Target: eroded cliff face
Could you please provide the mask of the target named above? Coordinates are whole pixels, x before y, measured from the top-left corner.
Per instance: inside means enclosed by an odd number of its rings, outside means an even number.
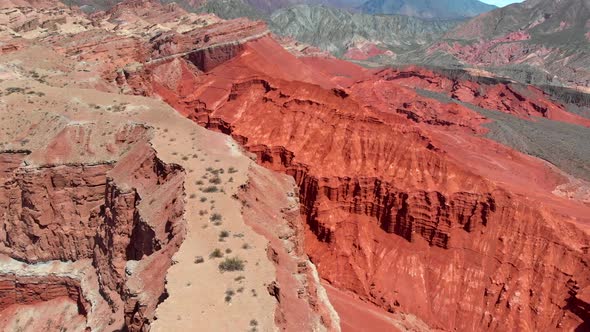
[[[7,217],[4,223],[2,240],[5,253],[10,253],[12,257],[25,261],[32,262],[52,260],[76,260],[91,257],[95,242],[95,231],[100,221],[99,214],[106,190],[106,173],[114,166],[107,164],[101,165],[85,165],[22,169],[20,167],[14,170],[11,177],[4,178],[5,184],[3,212]]]
[[[324,279],[338,288],[350,290],[390,312],[398,311],[415,314],[434,328],[468,330],[481,329],[504,330],[508,324],[517,330],[566,329],[579,324],[579,312],[569,309],[578,288],[590,281],[586,273],[588,266],[586,246],[588,239],[584,233],[570,225],[557,229],[560,216],[548,216],[527,202],[500,190],[486,193],[458,192],[447,194],[436,191],[405,191],[379,179],[315,177],[297,167],[285,167],[285,171],[295,177],[300,189],[302,216],[307,223],[306,249]],[[280,155],[273,158],[259,154],[259,160],[281,160]],[[571,242],[579,243],[580,247],[570,247]]]
[[[310,261],[305,251],[304,240],[305,226],[300,218],[297,188],[293,180],[287,176],[258,167],[250,167],[248,174],[248,182],[240,187],[237,197],[242,202],[242,210],[246,223],[259,233],[268,239],[267,254],[269,259],[277,268],[276,281],[268,285],[268,291],[276,298],[278,303],[275,314],[276,325],[283,331],[296,331],[300,330],[313,331],[340,331],[340,318],[332,306],[320,281],[315,267]]]
[[[130,145],[119,160],[90,164],[40,164],[28,157],[31,151],[6,151],[2,153],[2,194],[0,203],[3,219],[0,250],[2,254],[32,266],[53,262],[87,262],[88,268],[96,272],[100,296],[106,300],[110,314],[105,315],[100,302],[81,287],[83,275],[71,276],[55,276],[51,272],[30,274],[24,269],[11,272],[1,271],[3,283],[2,310],[12,305],[32,305],[65,297],[77,304],[79,313],[85,317],[88,327],[98,331],[124,328],[133,331],[146,331],[156,306],[165,296],[164,278],[172,256],[184,237],[183,212],[183,171],[179,166],[166,164],[160,161],[145,139]],[[150,270],[151,277],[143,278],[144,270]]]
[[[48,301],[59,298],[67,298],[78,304],[79,314],[86,315],[87,311],[91,306],[83,296],[81,289],[80,282],[74,279],[66,278],[44,277],[46,278],[23,277],[11,274],[2,276],[1,287],[2,301],[0,307],[0,311],[16,304],[21,305],[33,305],[40,302]]]
[[[567,330],[584,324],[586,315],[573,308],[578,291],[590,284],[588,269],[588,247],[590,239],[582,226],[587,223],[588,207],[581,202],[564,200],[550,192],[566,178],[545,163],[479,137],[485,130],[480,125],[489,121],[466,107],[430,99],[412,91],[437,85],[440,89],[483,106],[495,101],[479,96],[476,85],[472,93],[462,93],[470,84],[445,87],[443,82],[413,73],[378,74],[373,78],[350,83],[346,88],[325,82],[322,76],[332,70],[317,66],[318,79],[298,74],[282,73],[270,78],[274,69],[257,67],[258,57],[268,59],[278,55],[257,55],[260,45],[268,41],[256,41],[244,45],[244,51],[224,64],[197,76],[190,76],[190,66],[186,66],[186,80],[169,82],[151,75],[153,91],[184,114],[205,127],[231,135],[256,156],[261,165],[293,176],[299,188],[301,216],[306,222],[305,248],[323,278],[337,288],[350,291],[388,311],[414,314],[432,328],[450,330]],[[482,88],[519,99],[533,98],[522,106],[509,100],[499,110],[523,117],[540,116],[575,122],[583,120],[570,114],[534,89],[524,94],[504,85]],[[281,63],[298,62],[281,53]],[[538,113],[540,102],[547,111]],[[292,80],[280,78],[291,75]]]

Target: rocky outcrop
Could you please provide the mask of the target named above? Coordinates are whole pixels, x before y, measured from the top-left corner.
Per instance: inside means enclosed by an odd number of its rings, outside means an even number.
[[[104,201],[104,195],[106,187],[106,172],[113,167],[108,164],[94,166],[89,165],[53,167],[23,170],[15,173],[13,178],[5,178],[3,208],[2,214],[6,216],[3,226],[2,242],[3,246],[2,252],[18,259],[33,262],[52,260],[70,261],[91,257],[95,242],[95,233],[100,221],[99,210]]]
[[[164,292],[165,273],[171,262],[171,257],[184,238],[182,168],[165,164],[156,157],[155,153],[144,141],[133,146],[120,161],[93,165],[59,165],[23,166],[24,153],[4,152],[1,157],[7,162],[2,164],[3,193],[0,206],[4,217],[1,253],[27,263],[40,263],[57,260],[64,261],[91,260],[98,276],[100,292],[112,308],[111,319],[99,328],[115,329],[123,327],[132,331],[145,331]],[[3,302],[3,308],[13,304],[28,304],[66,297],[80,304],[80,311],[85,315],[96,310],[82,294],[79,280],[38,275],[34,277],[3,275],[6,293],[12,295]],[[150,271],[150,276],[145,278],[146,271]]]
[[[125,157],[110,174],[105,191],[105,205],[102,213],[104,220],[98,229],[97,244],[94,249],[94,263],[101,280],[101,292],[115,304],[119,296],[125,305],[125,322],[129,329],[138,331],[146,329],[157,305],[165,293],[164,284],[165,273],[172,262],[171,257],[181,244],[184,237],[183,213],[184,205],[182,200],[183,190],[181,168],[175,165],[166,165],[157,158],[153,150],[146,147],[140,147]],[[148,270],[152,274],[149,278],[144,278]]]
[[[175,31],[165,32],[154,37],[150,44],[150,55],[143,64],[126,65],[118,71],[116,82],[130,90],[131,94],[152,95],[159,88],[159,84],[172,84],[166,87],[176,88],[176,83],[186,74],[193,77],[194,73],[206,72],[231,59],[242,52],[244,43],[267,36],[269,32],[263,22],[253,22],[243,19],[237,19],[225,22],[212,24],[199,29],[195,29],[187,33],[181,34]],[[153,76],[158,77],[154,83]]]
[[[0,312],[10,306],[15,304],[24,305],[30,305],[59,298],[68,298],[78,304],[80,314],[85,315],[91,308],[91,304],[83,297],[79,281],[68,278],[49,277],[41,278],[16,276],[11,274],[0,276]]]

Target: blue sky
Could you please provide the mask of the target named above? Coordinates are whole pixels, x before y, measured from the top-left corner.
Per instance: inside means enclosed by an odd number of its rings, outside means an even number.
[[[496,5],[496,6],[501,7],[506,6],[506,5],[518,2],[523,2],[523,0],[479,0],[485,3]]]

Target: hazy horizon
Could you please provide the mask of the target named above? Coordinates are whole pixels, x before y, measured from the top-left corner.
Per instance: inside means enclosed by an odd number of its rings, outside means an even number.
[[[499,7],[503,7],[513,3],[517,3],[525,1],[523,0],[479,0],[482,2],[489,4],[495,5]]]

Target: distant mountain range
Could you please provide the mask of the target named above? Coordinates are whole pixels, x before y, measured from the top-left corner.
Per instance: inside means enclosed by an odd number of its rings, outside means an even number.
[[[492,5],[486,4],[476,0],[367,0],[360,8],[361,12],[372,14],[395,14],[404,15],[428,19],[455,19],[473,17],[485,12],[498,8]]]
[[[407,61],[434,62],[443,58],[442,64],[447,63],[444,59],[449,57],[463,64],[488,67],[511,76],[519,76],[530,81],[543,80],[550,82],[590,87],[590,0],[529,0],[519,4],[514,4],[479,16],[459,25],[445,34],[442,40],[427,48],[416,58]]]
[[[356,59],[363,50],[369,51],[373,50],[384,54],[386,50],[392,56],[401,52],[406,52],[428,44],[441,37],[446,32],[461,22],[454,20],[425,20],[413,17],[398,15],[372,15],[352,12],[345,10],[322,6],[300,5],[276,11],[269,19],[269,25],[272,31],[283,36],[292,36],[296,39],[319,47],[339,56],[350,55],[349,58]],[[365,57],[361,54],[361,58]]]
[[[278,10],[298,5],[324,5],[333,8],[347,9],[356,12],[370,14],[394,14],[403,15],[427,19],[458,19],[474,17],[480,14],[498,8],[495,6],[486,4],[476,0],[361,0],[240,0],[232,3],[241,2],[261,13],[266,14],[270,14]],[[206,6],[218,7],[224,4],[228,4],[228,0],[208,0]]]
[[[473,17],[477,15],[498,8],[475,0],[341,0],[180,0],[176,1],[170,0],[161,0],[165,3],[176,2],[187,10],[203,10],[215,12],[219,12],[222,16],[227,13],[236,13],[232,16],[250,17],[254,16],[261,17],[269,15],[278,10],[300,5],[322,5],[334,8],[345,9],[360,13],[373,14],[396,14],[428,19],[459,19]],[[120,1],[116,0],[63,0],[65,4],[82,6],[85,11],[89,12],[108,9]]]

